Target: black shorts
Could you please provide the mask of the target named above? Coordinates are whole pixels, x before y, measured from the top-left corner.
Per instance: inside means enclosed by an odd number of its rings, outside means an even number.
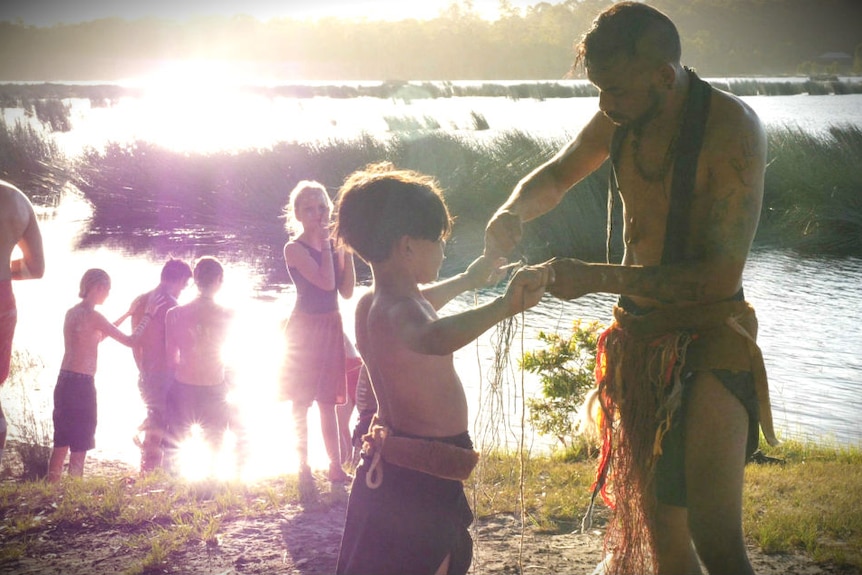
[[[61,370],[54,390],[54,401],[53,418],[54,430],[53,441],[54,447],[69,447],[72,452],[83,452],[95,448],[95,432],[97,424],[97,399],[93,376]]]
[[[659,502],[666,504],[683,507],[687,507],[687,490],[685,478],[685,422],[691,379],[695,373],[687,373],[683,381],[683,398],[681,407],[674,417],[671,428],[664,437],[662,443],[662,453],[656,464],[656,494]],[[744,406],[749,416],[749,424],[746,451],[746,461],[756,450],[759,443],[759,408],[753,376],[751,372],[738,372],[727,370],[710,370],[721,382]]]

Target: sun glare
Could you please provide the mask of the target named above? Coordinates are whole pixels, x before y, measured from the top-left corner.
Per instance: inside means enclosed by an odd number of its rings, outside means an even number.
[[[143,91],[138,110],[138,121],[145,138],[173,150],[207,152],[225,149],[240,149],[246,147],[254,147],[253,142],[261,140],[259,132],[267,126],[266,118],[259,117],[257,112],[266,108],[255,102],[263,96],[257,96],[243,88],[254,82],[239,65],[221,61],[201,60],[167,62],[156,73],[140,81]]]

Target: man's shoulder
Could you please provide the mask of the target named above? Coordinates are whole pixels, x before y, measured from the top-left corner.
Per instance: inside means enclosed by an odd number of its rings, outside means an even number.
[[[759,117],[753,108],[746,102],[739,97],[735,95],[717,88],[713,86],[710,107],[711,123],[718,127],[725,127],[729,125],[738,127],[742,126],[746,126],[752,129],[760,129],[760,121]]]

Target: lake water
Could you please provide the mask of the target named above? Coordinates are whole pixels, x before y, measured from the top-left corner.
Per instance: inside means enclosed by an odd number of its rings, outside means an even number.
[[[806,258],[793,253],[770,250],[754,252],[745,271],[745,290],[760,319],[760,341],[769,374],[775,424],[780,436],[862,446],[862,359],[862,286],[862,258]],[[88,102],[73,102],[73,131],[57,138],[71,155],[85,146],[138,138],[149,139],[177,149],[212,150],[267,146],[279,140],[346,138],[365,132],[386,136],[385,116],[434,117],[443,129],[483,138],[497,130],[519,129],[554,138],[570,135],[595,111],[595,99],[583,98],[537,101],[478,98],[396,101],[362,98],[342,100],[321,99],[259,102],[257,107],[243,104],[242,113],[205,127],[204,112],[191,109],[162,119],[154,100],[124,101],[111,108],[89,108]],[[119,317],[137,294],[155,285],[162,262],[145,255],[131,255],[117,248],[73,249],[75,239],[87,225],[88,210],[77,201],[67,201],[43,225],[48,262],[45,279],[15,284],[20,312],[14,349],[28,352],[42,363],[25,381],[10,382],[0,392],[14,438],[24,401],[49,427],[53,387],[62,354],[62,324],[64,311],[77,302],[77,283],[87,267],[104,267],[113,277],[112,293],[101,311],[110,318]],[[237,366],[240,392],[236,398],[245,411],[255,451],[252,455],[257,474],[271,474],[292,470],[294,466],[288,405],[274,401],[276,372],[281,350],[278,322],[290,312],[295,294],[292,286],[269,284],[261,270],[239,250],[225,257],[227,274],[221,300],[240,311],[229,355]],[[566,303],[549,297],[523,317],[527,324],[512,331],[511,351],[498,370],[494,362],[501,330],[495,329],[455,354],[475,420],[473,434],[479,446],[519,443],[524,398],[539,394],[537,378],[519,371],[516,357],[535,346],[537,330],[567,332],[576,317],[608,323],[613,297],[597,295]],[[145,413],[136,389],[136,373],[130,351],[110,339],[101,345],[97,381],[99,408],[97,447],[90,456],[123,460],[136,465],[138,454],[131,440]],[[811,132],[839,122],[862,126],[862,95],[844,96],[779,96],[746,98],[769,125],[796,125]],[[465,309],[495,293],[461,296],[442,310],[443,314]],[[523,436],[530,449],[545,450],[554,442],[526,428]],[[480,134],[468,129],[471,110],[483,114],[493,130]],[[349,330],[354,298],[342,306]],[[320,443],[310,451],[322,459]]]

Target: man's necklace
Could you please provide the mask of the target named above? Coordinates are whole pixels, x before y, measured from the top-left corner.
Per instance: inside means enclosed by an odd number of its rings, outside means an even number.
[[[657,169],[647,165],[641,157],[640,144],[640,138],[635,134],[632,140],[633,159],[635,168],[639,176],[644,180],[651,183],[664,181],[673,160],[676,150],[677,141],[681,130],[679,127],[669,143],[662,161]]]
[[[676,123],[676,129],[666,149],[663,159],[657,169],[652,168],[648,166],[641,156],[640,139],[639,135],[635,129],[632,140],[633,160],[636,171],[643,180],[652,183],[664,180],[670,168],[673,163],[677,145],[682,129],[683,122],[688,108],[689,98],[687,95],[682,108],[679,113]]]

